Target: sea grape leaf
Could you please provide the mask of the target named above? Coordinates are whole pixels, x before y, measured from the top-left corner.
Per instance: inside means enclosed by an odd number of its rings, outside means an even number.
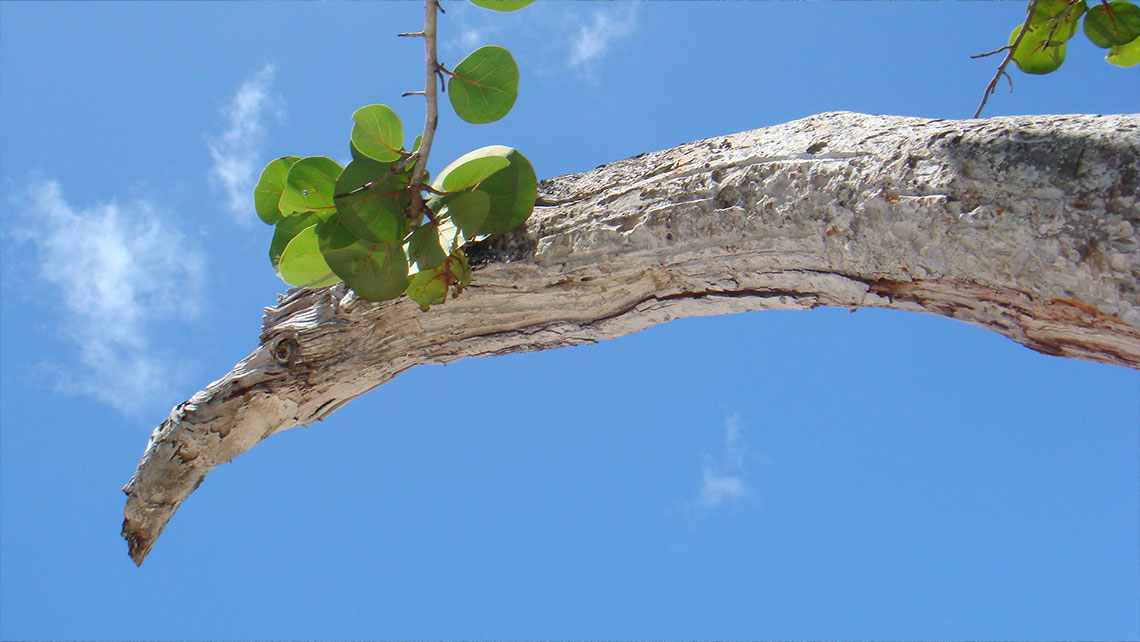
[[[1140,37],[1124,45],[1118,45],[1110,48],[1106,57],[1106,61],[1116,66],[1125,67],[1135,66],[1140,64]]]
[[[406,293],[411,298],[419,303],[422,310],[427,311],[432,305],[445,303],[449,287],[454,287],[457,294],[470,284],[472,277],[472,272],[466,256],[461,249],[456,249],[438,266],[417,273],[410,278]]]
[[[498,146],[492,146],[479,149],[465,154],[448,165],[438,176],[433,186],[437,190],[450,192],[459,190],[476,185],[497,171],[508,166],[509,162]]]
[[[358,152],[376,161],[391,162],[398,160],[403,156],[403,131],[402,124],[395,112],[385,105],[375,104],[359,108],[352,116],[354,123],[351,135],[351,143]]]
[[[1085,0],[1070,5],[1069,0],[1039,0],[1030,23],[1030,28],[1035,30],[1043,28],[1051,35],[1053,39],[1066,42],[1074,36],[1080,25],[1080,18],[1088,10]]]
[[[487,217],[479,229],[479,234],[490,234],[506,232],[525,222],[532,212],[537,198],[537,178],[533,167],[527,158],[516,150],[503,147],[503,153],[509,164],[480,183],[479,189],[487,193],[490,199],[490,203]]]
[[[1099,4],[1090,9],[1085,17],[1083,28],[1087,38],[1099,47],[1104,48],[1128,44],[1140,36],[1140,7],[1125,0],[1114,0],[1106,5]]]
[[[255,209],[260,219],[267,224],[273,225],[279,222],[283,217],[279,204],[289,170],[300,158],[293,155],[273,160],[265,167],[254,190]]]
[[[512,12],[532,4],[536,0],[470,0],[473,5],[502,12]]]
[[[436,267],[443,262],[447,255],[441,247],[439,234],[435,226],[431,224],[426,224],[418,227],[409,235],[407,246],[408,257],[412,270],[417,272]]]
[[[496,46],[486,46],[478,49],[465,58],[454,70],[447,87],[451,103],[457,115],[468,123],[481,124],[493,122],[500,119],[508,113],[515,102],[518,94],[519,71],[512,55],[504,48]]]
[[[1035,74],[1046,74],[1056,70],[1064,61],[1066,50],[1066,44],[1060,40],[1047,42],[1049,27],[1043,27],[1035,30],[1031,28],[1022,39],[1014,53],[1013,60],[1020,70],[1026,73]],[[1009,44],[1013,44],[1023,27],[1017,26],[1011,34]]]
[[[331,215],[335,208],[334,202],[335,186],[342,169],[335,161],[323,156],[303,158],[295,162],[289,169],[280,201],[280,209],[287,216],[306,211],[324,211],[326,218]]]
[[[332,271],[322,255],[316,230],[318,226],[314,224],[307,227],[295,236],[286,246],[280,257],[279,274],[286,283],[300,287],[316,288],[334,284],[341,280]]]
[[[402,244],[398,242],[373,242],[360,239],[334,218],[320,225],[318,232],[320,251],[331,269],[338,276],[362,298],[372,301],[392,299],[401,295],[408,285],[408,263]]]
[[[306,212],[299,215],[285,217],[276,224],[269,250],[269,256],[275,271],[280,275],[279,265],[281,256],[290,241],[305,229],[323,221],[319,215],[313,212]]]
[[[426,311],[434,304],[441,304],[445,302],[449,287],[446,268],[442,263],[436,267],[420,271],[410,277],[408,286],[405,291],[408,296],[420,304],[421,310]]]
[[[482,227],[486,220],[491,207],[491,198],[486,192],[477,189],[472,191],[463,192],[448,200],[446,212],[467,238],[472,239],[481,233]]]
[[[376,242],[401,241],[407,232],[409,224],[406,212],[410,206],[411,196],[407,189],[409,177],[405,172],[396,172],[363,191],[356,191],[388,173],[393,169],[393,164],[378,162],[366,157],[352,161],[341,174],[336,183],[336,195],[334,200],[340,222],[360,239]]]

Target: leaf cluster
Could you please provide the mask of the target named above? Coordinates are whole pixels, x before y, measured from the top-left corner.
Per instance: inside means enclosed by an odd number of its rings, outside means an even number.
[[[1108,50],[1105,61],[1117,66],[1126,67],[1140,65],[1140,7],[1127,0],[1104,0],[1089,9],[1086,0],[1039,0],[1027,22],[1014,28],[1009,40],[1010,47],[1017,45],[1011,58],[1021,71],[1032,74],[1046,74],[1058,69],[1065,60],[1067,43],[1080,29],[1095,46]],[[1024,27],[1026,33],[1017,41]]]
[[[466,243],[515,228],[531,215],[537,196],[537,176],[529,160],[515,149],[495,145],[471,151],[451,163],[430,183],[427,173],[415,180],[413,169],[419,159],[421,134],[407,151],[402,123],[394,111],[384,104],[363,106],[354,113],[350,141],[351,161],[345,168],[325,156],[277,158],[266,166],[254,191],[255,210],[262,221],[275,227],[268,255],[277,274],[290,285],[317,288],[343,281],[365,300],[390,300],[406,294],[427,310],[431,305],[444,303],[450,291],[456,297],[472,280],[472,271],[462,248]],[[471,53],[451,71],[440,65],[435,73],[446,74],[451,105],[461,119],[476,124],[493,122],[507,115],[518,96],[519,70],[509,50],[489,45]],[[470,0],[475,5],[500,11],[514,11],[534,0]]]

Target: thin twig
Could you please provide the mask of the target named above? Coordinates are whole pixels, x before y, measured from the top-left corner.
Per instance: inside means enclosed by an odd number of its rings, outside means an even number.
[[[410,214],[412,219],[418,221],[424,209],[423,188],[422,181],[438,122],[438,92],[435,82],[439,67],[437,56],[437,12],[442,12],[438,0],[425,0],[425,20],[423,34],[425,42],[425,81],[426,115],[424,129],[410,183],[412,200]]]
[[[1003,74],[1009,79],[1011,91],[1012,91],[1012,80],[1004,70],[1013,59],[1014,54],[1027,32],[1039,0],[1031,0],[1028,5],[1026,18],[1015,40],[1007,47],[1008,53],[999,65],[996,73],[987,86],[980,104],[973,117],[978,118],[987,102],[989,97],[994,91],[997,83]],[[988,56],[1002,49],[998,49],[990,54],[983,54]]]

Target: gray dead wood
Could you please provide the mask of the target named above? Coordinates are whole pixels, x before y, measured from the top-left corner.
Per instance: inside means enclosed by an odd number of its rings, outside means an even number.
[[[1045,354],[1140,368],[1140,116],[1033,116],[961,121],[829,113],[763,129],[699,141],[542,182],[538,208],[525,228],[469,248],[477,269],[473,285],[459,298],[425,312],[407,298],[376,304],[359,299],[341,285],[319,290],[292,290],[265,312],[259,346],[227,374],[179,405],[153,433],[137,470],[128,483],[123,533],[134,561],[141,564],[175,511],[213,468],[238,456],[275,432],[322,420],[346,403],[416,365],[581,344],[625,335],[676,318],[756,310],[879,307],[944,315],[990,329]]]

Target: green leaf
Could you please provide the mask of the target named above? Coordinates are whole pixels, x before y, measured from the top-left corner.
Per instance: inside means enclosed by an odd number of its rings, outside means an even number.
[[[1106,5],[1099,4],[1091,9],[1086,16],[1084,22],[1084,31],[1089,40],[1099,47],[1104,48],[1128,44],[1140,36],[1140,7],[1125,0],[1114,0]]]
[[[334,284],[341,280],[332,271],[322,255],[316,230],[316,224],[307,227],[289,241],[280,257],[279,274],[285,282],[298,287],[318,288]]]
[[[411,269],[418,272],[436,267],[443,262],[447,255],[441,247],[439,234],[433,224],[425,224],[416,228],[409,237],[407,247],[409,262],[413,264]]]
[[[282,218],[276,225],[269,250],[269,256],[274,269],[280,275],[279,265],[281,256],[289,242],[305,229],[318,223],[322,222],[322,218],[314,212],[306,212],[299,215]]]
[[[423,138],[422,134],[417,134],[416,138],[414,139],[413,146],[411,151],[414,152],[418,151]]]
[[[1135,66],[1140,64],[1140,37],[1129,43],[1112,47],[1106,57],[1106,61],[1116,66],[1125,67]]]
[[[401,242],[372,242],[359,239],[336,219],[332,219],[321,225],[318,231],[321,253],[334,273],[342,279],[362,298],[372,301],[392,299],[401,295],[408,285],[408,263]]]
[[[342,170],[337,163],[326,157],[305,157],[295,162],[289,170],[280,200],[280,210],[288,216],[298,212],[313,211],[323,211],[326,219],[335,210],[334,199],[336,181]]]
[[[434,304],[444,304],[449,286],[445,267],[441,264],[437,267],[421,271],[411,276],[408,286],[405,291],[408,296],[420,304],[421,310],[426,311]]]
[[[401,241],[407,232],[409,224],[406,212],[410,206],[411,196],[407,189],[409,176],[403,172],[397,172],[363,191],[355,191],[393,170],[393,164],[379,162],[366,158],[352,161],[337,180],[335,203],[340,222],[360,239],[376,242]]]
[[[431,305],[441,304],[445,302],[447,293],[450,287],[455,287],[456,296],[471,282],[472,272],[467,259],[462,250],[457,249],[443,262],[434,268],[417,273],[411,277],[406,293],[411,298],[419,303],[422,310],[427,311]]]
[[[1087,3],[1083,0],[1071,5],[1069,0],[1039,0],[1029,27],[1035,31],[1043,28],[1052,35],[1053,39],[1066,42],[1074,36],[1080,25],[1080,18],[1087,10]]]
[[[395,112],[385,105],[377,104],[359,108],[352,116],[354,123],[351,135],[351,143],[360,154],[377,161],[392,162],[397,160],[403,156],[403,133],[402,124]]]
[[[468,123],[479,124],[494,122],[507,114],[518,96],[519,70],[509,50],[496,46],[485,46],[471,53],[455,68],[448,82],[448,92],[451,103],[457,115]]]
[[[509,162],[505,156],[499,152],[497,147],[486,147],[466,154],[451,163],[439,174],[433,186],[436,190],[451,192],[461,190],[468,187],[475,186],[496,172],[508,166]]]
[[[533,167],[527,159],[516,150],[503,146],[489,146],[470,153],[454,162],[451,166],[460,166],[469,157],[499,156],[508,160],[508,166],[497,171],[479,182],[478,189],[487,193],[490,198],[490,205],[486,219],[479,227],[478,234],[490,234],[508,231],[524,222],[532,212],[537,195],[537,179]],[[428,201],[429,207],[438,212],[459,194],[473,190],[468,188],[463,191],[433,196]],[[437,185],[442,185],[443,180],[437,179]]]
[[[481,190],[475,190],[468,192],[464,192],[447,201],[446,212],[467,238],[472,239],[482,233],[482,229],[490,210],[491,198],[487,193]]]
[[[1049,28],[1045,27],[1037,30],[1031,29],[1022,39],[1014,53],[1013,60],[1020,70],[1026,73],[1035,74],[1047,74],[1059,68],[1063,62],[1065,57],[1066,46],[1063,41],[1055,40],[1050,44],[1045,42],[1048,37]],[[1009,44],[1013,44],[1022,28],[1018,25],[1011,34]]]
[[[532,4],[536,0],[470,0],[473,5],[502,12],[512,12]]]
[[[283,217],[279,204],[289,170],[300,158],[293,155],[273,160],[264,168],[254,192],[255,209],[260,219],[267,224],[273,225],[279,222]]]

